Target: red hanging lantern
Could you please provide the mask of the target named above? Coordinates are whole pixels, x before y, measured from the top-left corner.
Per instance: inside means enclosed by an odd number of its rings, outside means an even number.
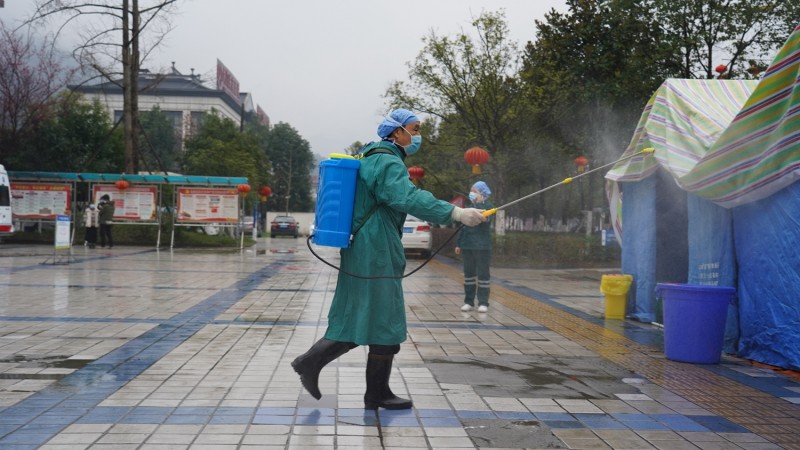
[[[130,183],[126,180],[120,179],[122,180],[117,180],[115,183],[116,188],[121,191],[123,191],[129,187]]]
[[[237,187],[238,192],[242,195],[246,195],[251,189],[251,188],[248,184],[242,183],[243,184],[239,184]]]
[[[715,71],[720,74],[722,74],[726,72],[727,70],[727,66],[723,64],[719,64],[721,65],[716,66]]]
[[[583,156],[580,156],[574,159],[575,165],[576,163],[578,173],[582,173],[586,170],[585,169],[589,162],[588,158],[587,158]]]
[[[263,186],[258,189],[259,196],[260,195],[261,202],[265,202],[272,192],[270,187],[268,186]]]
[[[416,184],[416,181],[421,179],[424,178],[425,173],[423,168],[418,166],[413,166],[408,169],[409,176]]]
[[[472,166],[472,174],[480,174],[481,170],[480,166],[487,163],[489,160],[489,155],[487,151],[481,148],[476,146],[469,149],[465,152],[464,157],[465,161]]]

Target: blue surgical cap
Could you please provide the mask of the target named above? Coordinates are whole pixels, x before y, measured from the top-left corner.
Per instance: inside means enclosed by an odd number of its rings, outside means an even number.
[[[378,127],[377,132],[378,136],[383,139],[389,136],[395,129],[408,124],[421,121],[411,111],[404,109],[395,109],[387,116],[384,119]]]
[[[488,186],[484,181],[478,181],[471,187],[477,190],[484,198],[484,199],[488,198],[491,194],[492,192]]]

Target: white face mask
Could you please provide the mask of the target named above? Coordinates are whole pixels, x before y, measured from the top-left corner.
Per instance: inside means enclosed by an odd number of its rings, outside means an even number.
[[[410,156],[418,152],[421,146],[422,142],[422,137],[419,135],[412,135],[406,128],[401,126],[402,129],[411,136],[411,140],[410,144],[404,147],[404,150],[407,156]]]
[[[478,202],[478,194],[474,192],[470,192],[469,195],[469,199],[473,202]]]

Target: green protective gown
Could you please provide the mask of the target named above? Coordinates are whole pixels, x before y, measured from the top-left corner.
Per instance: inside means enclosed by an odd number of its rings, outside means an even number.
[[[362,159],[357,178],[353,224],[353,231],[365,220],[364,225],[356,234],[351,246],[341,250],[341,267],[344,271],[363,276],[403,276],[407,264],[401,239],[406,213],[427,221],[442,224],[451,223],[452,204],[435,198],[430,192],[419,189],[411,182],[404,161],[405,153],[391,142],[383,141],[368,145],[365,151],[378,147],[390,150],[393,154],[373,154]],[[407,332],[403,292],[401,279],[360,279],[339,272],[336,290],[328,316],[329,324],[324,338],[342,342],[351,342],[361,345],[396,345],[406,340]],[[369,217],[370,212],[376,204],[379,205]]]

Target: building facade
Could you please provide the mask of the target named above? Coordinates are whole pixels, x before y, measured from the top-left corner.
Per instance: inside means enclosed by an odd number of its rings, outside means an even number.
[[[173,64],[171,71],[165,74],[156,74],[143,70],[138,78],[139,94],[138,99],[139,111],[144,112],[157,108],[171,120],[182,149],[183,143],[202,125],[203,117],[212,111],[241,125],[245,117],[257,114],[251,94],[234,92],[229,89],[212,89],[206,86],[200,76],[195,74],[193,69],[191,75],[184,75],[177,70]],[[123,94],[121,82],[106,82],[101,84],[91,85],[70,86],[70,90],[84,94],[88,102],[96,99],[105,106],[110,116],[115,123],[121,119],[123,112]],[[268,126],[270,121],[262,110],[258,118],[265,117],[260,122]]]

